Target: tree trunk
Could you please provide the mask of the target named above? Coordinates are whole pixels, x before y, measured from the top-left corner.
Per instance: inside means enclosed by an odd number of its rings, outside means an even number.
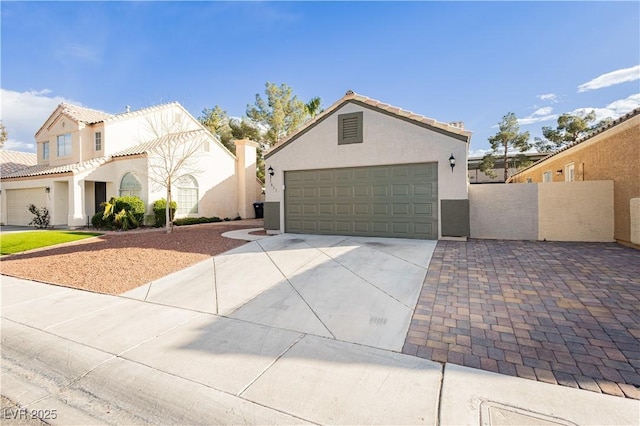
[[[171,181],[169,180],[167,187],[167,198],[165,216],[165,229],[166,233],[171,233],[172,231],[172,219],[170,214],[171,212]]]
[[[504,147],[504,181],[506,184],[508,177],[508,147],[506,144]]]

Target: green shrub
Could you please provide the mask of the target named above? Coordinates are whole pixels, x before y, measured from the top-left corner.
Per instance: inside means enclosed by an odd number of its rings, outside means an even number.
[[[197,217],[199,218],[191,217],[176,219],[173,222],[174,225],[178,226],[198,224],[205,223],[213,223],[223,221],[218,217],[209,217],[211,218],[203,217]]]
[[[92,217],[91,222],[94,228],[98,229],[102,229],[109,230],[113,229],[113,223],[110,221],[103,218],[104,216],[104,211],[100,211],[97,213]]]
[[[137,228],[140,222],[144,217],[144,213],[145,209],[144,204],[139,197],[131,196],[113,197],[108,201],[101,204],[104,209],[101,220],[96,219],[94,226],[99,229],[114,229],[127,230]]]
[[[155,227],[161,227],[165,226],[166,222],[166,199],[162,198],[154,202],[153,207],[154,214],[155,218]],[[175,213],[177,209],[177,203],[173,200],[171,203],[170,215],[170,219],[173,219],[175,217]]]
[[[124,209],[131,212],[135,218],[138,223],[143,222],[145,211],[146,210],[144,202],[139,197],[135,196],[124,196],[116,199],[117,201],[117,206],[116,210],[120,211]]]

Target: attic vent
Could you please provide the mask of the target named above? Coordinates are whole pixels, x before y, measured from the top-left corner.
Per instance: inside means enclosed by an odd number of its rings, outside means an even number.
[[[338,145],[359,143],[363,142],[363,112],[355,112],[357,113],[342,114],[338,116]]]

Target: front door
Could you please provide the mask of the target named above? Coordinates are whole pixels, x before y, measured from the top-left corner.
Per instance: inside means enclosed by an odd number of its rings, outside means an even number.
[[[103,210],[100,203],[106,202],[106,182],[94,182],[95,190],[95,213]]]

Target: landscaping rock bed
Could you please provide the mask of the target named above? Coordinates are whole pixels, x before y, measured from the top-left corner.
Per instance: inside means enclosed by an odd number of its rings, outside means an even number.
[[[178,227],[174,227],[173,232],[168,234],[162,229],[158,229],[122,232],[109,232],[101,236],[62,246],[45,248],[26,253],[4,256],[0,261],[0,272],[3,274],[47,283],[56,284],[108,294],[119,294],[189,266],[207,258],[245,244],[246,241],[225,238],[220,235],[230,230],[256,228],[256,221],[241,221],[230,224],[229,222]]]

